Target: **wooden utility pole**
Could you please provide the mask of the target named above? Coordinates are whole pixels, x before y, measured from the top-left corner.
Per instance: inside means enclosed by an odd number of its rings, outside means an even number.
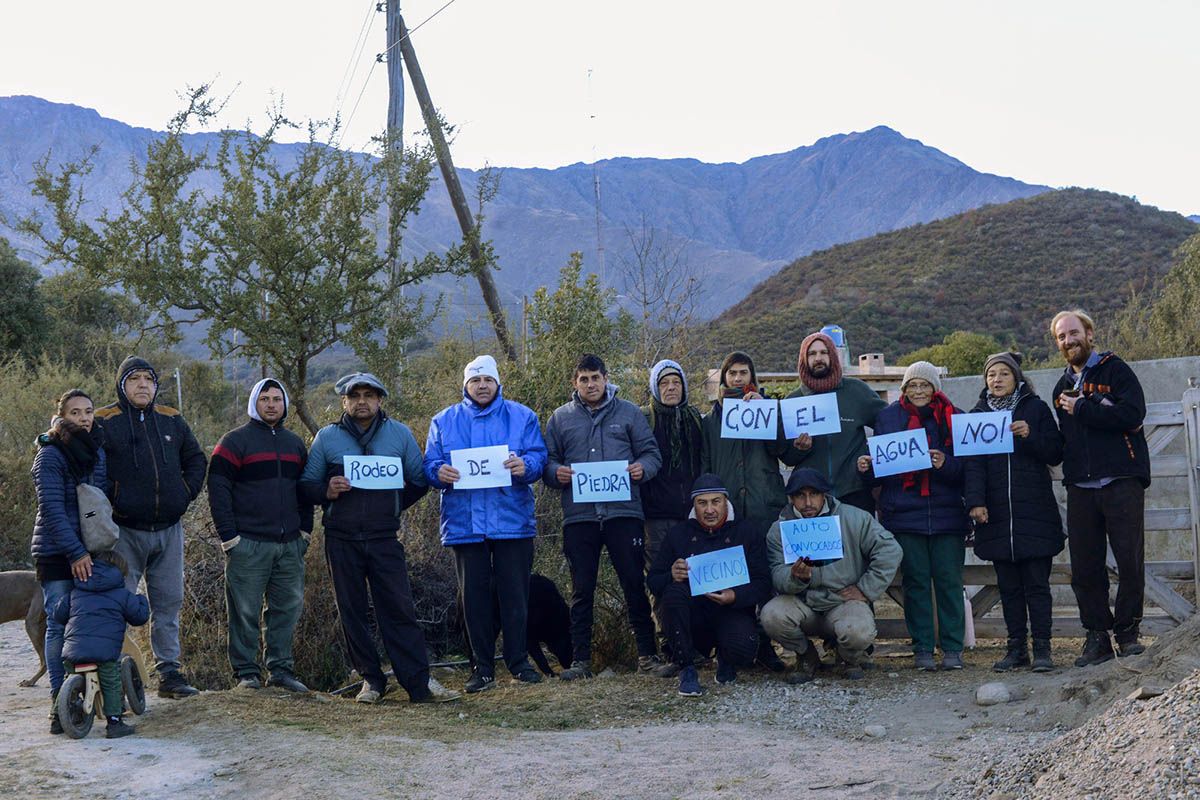
[[[450,150],[443,134],[442,125],[422,74],[412,42],[401,16],[399,22],[399,48],[408,67],[408,73],[439,163],[439,167],[464,237],[469,243],[472,263],[483,297],[488,309],[499,346],[511,361],[517,362],[518,354],[508,329],[503,307],[488,265],[483,258],[470,209],[452,161]]]
[[[403,63],[398,47],[401,34],[400,0],[386,0],[386,4],[377,4],[377,10],[384,10],[386,15],[386,34],[387,48],[385,52],[389,90],[387,125],[388,146],[394,157],[401,157],[403,146],[402,130],[403,126],[404,102]],[[388,217],[388,238],[389,250],[395,242],[399,229],[399,209],[389,202]],[[402,258],[398,246],[391,256],[390,271],[393,287],[401,283]],[[393,298],[392,317],[393,324],[398,320],[403,290],[401,286],[401,294]]]

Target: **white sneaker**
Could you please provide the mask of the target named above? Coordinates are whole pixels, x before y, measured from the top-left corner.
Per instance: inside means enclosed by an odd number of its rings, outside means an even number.
[[[359,703],[370,704],[374,704],[378,703],[381,697],[381,693],[373,688],[365,681],[360,691],[354,700]]]
[[[460,699],[461,695],[459,692],[447,688],[434,678],[430,676],[428,685],[432,699],[436,702],[450,702]]]

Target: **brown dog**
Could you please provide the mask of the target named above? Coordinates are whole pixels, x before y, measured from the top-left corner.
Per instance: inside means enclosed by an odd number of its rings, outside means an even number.
[[[30,678],[19,682],[22,687],[33,687],[46,670],[44,655],[44,647],[46,628],[46,617],[43,605],[43,595],[41,586],[37,580],[33,571],[9,571],[0,573],[0,623],[24,619],[27,633],[39,658],[40,667],[38,672]]]

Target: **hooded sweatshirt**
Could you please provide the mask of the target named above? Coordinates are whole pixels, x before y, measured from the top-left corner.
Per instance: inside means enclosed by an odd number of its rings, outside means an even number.
[[[299,480],[307,460],[307,449],[300,437],[283,427],[289,405],[286,389],[278,380],[267,378],[255,384],[248,399],[247,414],[250,418],[244,425],[225,434],[214,448],[208,476],[209,504],[213,521],[224,547],[230,550],[241,536],[257,540],[283,543],[295,540],[302,531],[311,533],[313,522],[313,507],[300,491]],[[284,395],[284,415],[274,427],[265,423],[257,412],[257,400],[268,382],[277,385]]]
[[[175,525],[203,487],[207,459],[188,425],[177,410],[151,401],[145,409],[136,409],[126,396],[123,384],[131,372],[147,369],[153,376],[157,395],[157,375],[146,360],[130,356],[120,365],[116,378],[117,402],[96,410],[95,415],[103,428],[114,520],[124,527],[150,531],[161,530]]]
[[[691,507],[691,487],[700,474],[704,455],[704,441],[701,413],[688,403],[688,390],[686,376],[678,363],[664,358],[650,369],[649,387],[652,399],[651,404],[643,409],[662,456],[662,466],[656,476],[641,487],[643,511],[647,519],[685,519]],[[678,373],[683,386],[681,400],[677,406],[666,406],[662,402],[659,386],[663,373]]]

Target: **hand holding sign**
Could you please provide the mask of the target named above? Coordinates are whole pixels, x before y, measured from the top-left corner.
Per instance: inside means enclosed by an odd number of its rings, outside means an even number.
[[[750,577],[743,547],[738,545],[732,547],[693,556],[687,559],[690,590],[692,596],[711,593],[749,583]]]
[[[1013,453],[1013,444],[1011,415],[1010,411],[954,414],[951,419],[955,455],[964,456]]]
[[[739,439],[772,440],[776,438],[778,433],[778,419],[779,403],[775,400],[740,400],[728,399],[723,401],[721,412],[721,439]]]
[[[780,521],[781,542],[783,549],[784,563],[790,564],[799,559],[805,558],[815,561],[831,561],[843,558],[843,547],[840,518],[836,516],[819,516],[815,517]]]
[[[343,455],[344,474],[351,487],[362,489],[403,489],[405,484],[402,458],[392,456],[360,455]]]
[[[786,435],[790,438],[795,439],[806,433],[811,436],[838,433],[841,429],[840,411],[836,393],[823,393],[780,400],[780,412]]]
[[[460,449],[450,451],[451,463],[459,475],[458,481],[454,483],[454,489],[459,490],[512,486],[512,473],[503,465],[509,455],[509,449],[506,444],[492,446]]]
[[[876,477],[881,477],[932,468],[932,463],[924,429],[914,429],[883,435],[868,437],[867,442],[870,466]]]

